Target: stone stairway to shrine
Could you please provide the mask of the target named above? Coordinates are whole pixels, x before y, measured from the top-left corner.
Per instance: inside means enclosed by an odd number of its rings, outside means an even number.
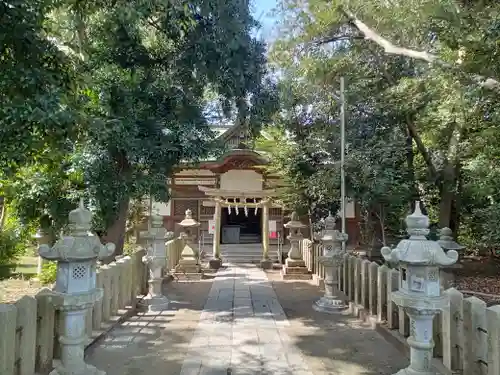
[[[220,244],[221,256],[224,263],[249,263],[258,264],[262,259],[262,244],[258,243],[259,244],[245,244]],[[270,259],[274,262],[278,262],[278,250],[276,246],[270,246],[269,253]]]
[[[247,234],[243,233],[240,233],[239,240],[240,244],[260,244],[261,242],[261,236],[258,234],[253,234],[249,233]]]

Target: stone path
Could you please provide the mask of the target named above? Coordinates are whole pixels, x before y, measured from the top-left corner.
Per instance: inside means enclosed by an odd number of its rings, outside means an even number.
[[[291,375],[307,375],[311,374],[298,349],[294,347],[290,338],[283,328],[290,325],[271,284],[262,270],[255,268],[232,267],[226,270],[219,270],[211,288],[207,301],[201,314],[200,321],[190,344],[189,350],[181,370],[181,375],[258,374]]]
[[[347,315],[329,315],[314,311],[311,306],[323,293],[313,282],[301,281],[282,281],[278,271],[264,272],[251,265],[230,265],[218,271],[215,278],[189,282],[173,282],[166,284],[164,292],[170,300],[169,310],[155,313],[140,313],[112,330],[107,337],[87,351],[87,361],[110,375],[235,375],[239,374],[272,375],[391,375],[407,365],[407,359],[373,330],[363,324],[357,319]]]

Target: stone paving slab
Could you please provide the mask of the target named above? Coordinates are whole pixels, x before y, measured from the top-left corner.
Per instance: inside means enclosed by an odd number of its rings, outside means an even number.
[[[253,266],[238,265],[219,270],[213,280],[182,282],[172,282],[166,286],[166,292],[171,302],[169,310],[158,313],[139,314],[112,331],[110,335],[88,352],[88,362],[112,375],[240,375],[309,375],[313,374],[364,375],[390,375],[407,365],[407,359],[375,332],[361,325],[357,320],[347,316],[322,314],[312,310],[312,303],[323,294],[314,284],[302,281],[282,281],[278,272],[265,272]]]
[[[291,340],[294,347],[301,351],[304,359],[308,364],[311,371],[315,374],[356,375],[392,375],[409,364],[408,358],[404,355],[368,325],[349,315],[335,314],[327,314],[315,311],[312,306],[325,292],[312,282],[296,281],[283,281],[280,276],[279,271],[266,271],[267,277],[272,284],[281,305],[286,314],[290,325],[284,328]]]
[[[200,313],[204,305],[212,283],[211,279],[200,281],[172,282],[165,285],[164,289],[170,300],[169,310],[155,313],[141,313],[111,331],[105,339],[99,342],[86,352],[88,362],[100,369],[107,371],[107,375],[178,375],[188,352],[190,343],[199,321]]]
[[[203,310],[200,316],[200,320],[181,370],[180,375],[188,375],[211,374],[216,375],[245,374],[303,375],[311,374],[299,351],[294,349],[288,336],[283,327],[290,325],[272,287],[264,272],[254,267],[235,267],[223,270],[219,270],[214,280]]]

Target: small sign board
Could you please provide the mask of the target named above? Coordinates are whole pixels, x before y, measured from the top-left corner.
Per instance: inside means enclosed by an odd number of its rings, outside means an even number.
[[[208,221],[208,230],[209,234],[212,234],[212,236],[215,232],[215,220],[212,219]]]
[[[269,238],[274,239],[278,238],[277,237],[277,232],[275,231],[270,231],[269,234]]]
[[[277,232],[277,224],[276,220],[269,220],[269,232]]]

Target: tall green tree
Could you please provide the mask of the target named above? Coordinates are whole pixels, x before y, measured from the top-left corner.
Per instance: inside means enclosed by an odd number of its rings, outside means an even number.
[[[267,76],[264,44],[252,37],[252,32],[258,25],[250,14],[248,2],[242,0],[177,2],[135,0],[123,1],[36,0],[29,3],[13,0],[1,3],[2,37],[0,94],[4,103],[0,111],[1,137],[2,193],[9,197],[12,208],[24,222],[38,221],[42,216],[61,229],[66,223],[67,211],[82,195],[91,201],[97,215],[95,226],[122,251],[129,201],[148,195],[160,201],[169,200],[166,181],[173,168],[181,162],[195,162],[219,151],[209,124],[208,104],[213,105],[228,119],[245,125],[254,134],[275,108],[276,98],[273,85]]]
[[[226,116],[245,123],[251,128],[257,125],[256,119],[263,119],[266,99],[272,97],[272,87],[265,87],[265,71],[264,45],[251,37],[250,32],[256,25],[245,1],[195,1],[188,4],[173,2],[136,0],[107,2],[105,6],[94,7],[85,2],[63,4],[54,14],[53,32],[58,42],[83,57],[78,68],[87,81],[84,90],[86,122],[85,136],[74,144],[74,166],[82,171],[86,190],[99,213],[99,225],[104,232],[106,239],[117,244],[118,249],[122,248],[129,200],[149,195],[160,201],[169,200],[166,180],[173,167],[183,161],[197,161],[218,150],[212,147],[214,136],[203,113],[207,88],[216,95]]]
[[[75,132],[75,124],[78,120],[78,107],[74,90],[77,77],[74,61],[47,38],[46,16],[54,7],[54,1],[47,0],[26,1],[0,1],[0,97],[2,104],[0,108],[0,166],[3,175],[14,173],[17,167],[36,158],[40,159],[48,147],[54,150],[67,148],[68,139],[73,139]]]
[[[396,215],[392,219],[381,212],[400,214],[408,208],[402,202],[417,198],[423,200],[431,217],[440,227],[448,226],[457,231],[464,220],[466,232],[481,212],[485,213],[496,206],[496,183],[476,184],[476,179],[486,173],[485,167],[495,172],[494,158],[498,120],[498,64],[494,61],[498,53],[498,18],[500,6],[495,2],[429,1],[425,0],[381,2],[375,1],[333,1],[311,0],[307,4],[293,0],[286,0],[281,2],[282,35],[275,45],[272,59],[284,78],[299,90],[303,98],[314,91],[318,98],[301,103],[321,113],[322,118],[339,117],[338,107],[321,105],[338,96],[338,79],[344,75],[347,81],[348,143],[347,165],[348,188],[367,208],[367,213],[380,219],[380,226],[392,220],[397,228]],[[317,135],[313,139],[320,145],[330,143],[323,125],[309,119],[300,123]],[[332,161],[338,160],[338,127],[330,126],[329,131],[335,133],[337,138],[333,143]],[[293,124],[289,130],[296,133],[297,126]],[[323,166],[319,170],[329,169]]]

